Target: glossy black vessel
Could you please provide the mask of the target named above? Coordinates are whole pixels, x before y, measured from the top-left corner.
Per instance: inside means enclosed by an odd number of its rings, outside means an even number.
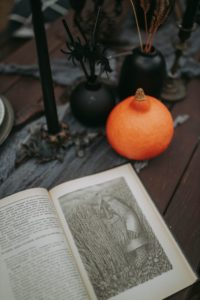
[[[89,126],[94,126],[103,125],[107,119],[108,115],[114,106],[115,104],[115,96],[111,88],[111,87],[100,81],[96,81],[95,83],[83,82],[78,85],[72,92],[70,99],[70,103],[72,112],[77,119],[82,123]]]
[[[131,54],[127,56],[124,61],[122,66],[119,80],[118,89],[120,100],[124,99],[128,96],[135,94],[136,88],[143,88],[143,89],[147,95],[150,95],[155,97],[159,97],[166,77],[166,65],[165,60],[161,52],[154,48],[151,49],[153,50],[149,53],[142,52],[140,48],[135,48]]]

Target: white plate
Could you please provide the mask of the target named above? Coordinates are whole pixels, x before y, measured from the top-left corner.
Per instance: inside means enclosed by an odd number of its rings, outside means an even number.
[[[0,95],[0,127],[2,125],[5,115],[5,110],[4,101],[3,103],[2,99]]]
[[[0,127],[0,145],[6,140],[12,129],[14,121],[14,114],[13,109],[9,101],[3,96],[1,96],[1,99],[4,105],[5,109],[5,116],[3,121]]]

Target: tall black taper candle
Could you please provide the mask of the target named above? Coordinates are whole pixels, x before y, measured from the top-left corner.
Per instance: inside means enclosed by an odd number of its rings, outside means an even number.
[[[187,0],[186,7],[183,17],[182,23],[179,27],[179,32],[178,34],[180,42],[176,45],[175,59],[171,69],[171,73],[174,74],[176,73],[179,66],[179,61],[183,53],[183,51],[185,48],[185,43],[190,36],[194,28],[195,18],[197,11],[198,6],[200,2],[200,0]]]
[[[32,11],[32,18],[35,36],[37,51],[39,67],[43,94],[44,107],[48,130],[48,133],[51,135],[57,134],[60,130],[60,126],[59,124],[53,87],[52,77],[49,58],[46,35],[45,31],[44,24],[43,16],[41,8],[41,0],[30,0]]]
[[[175,56],[175,58],[171,68],[170,73],[163,90],[161,96],[163,100],[171,101],[174,102],[178,101],[183,100],[186,94],[186,90],[185,83],[182,79],[182,78],[177,77],[177,72],[179,68],[179,62],[184,50],[185,50],[186,42],[189,38],[191,34],[194,29],[195,18],[200,0],[187,0],[186,3],[186,8],[184,13],[182,22],[179,26],[179,34],[178,32],[179,41],[176,45]]]
[[[200,2],[199,0],[187,0],[186,3],[186,8],[183,17],[182,23],[180,27],[179,36],[180,40],[183,41],[187,40],[190,36],[194,26],[195,21],[195,17],[198,9],[198,4],[199,6]]]

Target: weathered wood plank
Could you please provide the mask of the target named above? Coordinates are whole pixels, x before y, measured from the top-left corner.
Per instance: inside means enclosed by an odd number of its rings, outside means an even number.
[[[0,56],[0,62],[3,62],[7,57],[13,53],[18,49],[24,45],[26,42],[27,44],[28,39],[20,39],[13,37],[9,37],[11,36],[7,34],[9,33],[5,33],[2,37],[0,32],[0,49],[1,47]]]
[[[32,117],[42,112],[43,110],[42,91],[40,81],[36,79],[33,79],[29,77],[25,77],[24,79],[20,81],[9,90],[5,95],[9,100],[11,103],[14,109],[15,115],[15,125],[20,125],[27,121]],[[59,99],[65,89],[64,87],[56,86],[55,87],[54,91],[55,95],[55,99]]]
[[[0,92],[6,96],[9,100],[14,108],[15,116],[15,125],[20,125],[36,115],[37,115],[43,111],[42,93],[41,86],[39,80],[35,80],[29,77],[22,76],[6,75],[0,75]],[[64,47],[65,40],[66,38],[66,34],[62,25],[61,19],[59,19],[51,26],[47,32],[47,39],[49,47],[49,52],[51,57],[58,57],[61,56],[60,49]],[[5,61],[6,63],[29,64],[33,64],[37,63],[37,58],[34,39],[33,39],[20,48],[14,53],[9,56]],[[59,98],[63,93],[65,89],[64,87],[55,86],[55,91],[56,99],[59,103]],[[73,13],[69,13],[67,18],[70,24],[72,21]]]
[[[190,259],[192,265],[195,269],[200,262],[200,220],[200,180],[199,182],[200,174],[200,147],[198,147],[193,157],[191,162],[182,179],[179,187],[174,195],[168,208],[165,215],[165,218],[169,226],[177,238],[178,241],[183,248],[185,253]]]
[[[174,195],[165,215],[165,219],[168,225],[183,251],[192,266],[196,272],[199,266],[200,260],[200,221],[200,187],[199,183],[200,171],[200,147],[198,147],[194,154],[191,162],[182,179],[179,187]],[[199,299],[200,291],[199,284],[189,289],[189,288],[179,293],[175,296],[168,298],[175,300],[186,300]]]
[[[15,115],[15,125],[20,125],[28,120],[32,117],[42,112],[43,108],[42,95],[41,85],[39,79],[34,79],[30,77],[20,76],[12,76],[2,76],[5,80],[5,91],[9,85],[9,89],[5,92],[4,90],[4,95],[8,98],[12,105],[14,109]],[[50,50],[52,56],[59,56],[60,50],[63,44],[63,41],[56,42],[54,38],[51,42],[55,42]],[[63,92],[65,88],[59,86],[55,86],[55,92],[56,98],[59,103],[59,99]],[[36,57],[35,48],[35,44],[31,43],[32,47],[31,48],[31,55],[29,56],[35,63]],[[23,53],[28,50],[24,45]],[[4,84],[4,80],[1,81],[1,76],[0,78],[0,83]],[[20,59],[17,55],[15,59]],[[22,55],[21,51],[19,55]]]
[[[172,112],[174,118],[180,114],[187,114],[191,117],[186,123],[175,129],[175,134],[172,143],[167,151],[158,157],[150,161],[149,167],[143,170],[141,174],[141,179],[152,197],[162,213],[167,206],[170,199],[173,195],[174,190],[179,183],[179,179],[183,173],[198,142],[200,130],[200,119],[199,115],[200,109],[200,100],[199,102],[200,87],[199,80],[192,80],[189,84],[187,90],[187,95],[185,100],[175,105]]]
[[[26,65],[33,64],[37,63],[37,57],[36,52],[35,43],[34,39],[31,39],[30,41],[25,44],[16,51],[13,53],[6,59],[2,62],[9,64],[21,64]],[[59,45],[63,43],[63,41],[60,36],[60,35],[56,33],[59,31],[62,25],[60,20],[56,22],[55,26],[54,26],[47,31],[47,39],[49,51],[50,54],[56,49],[60,46]],[[13,86],[16,82],[20,80],[21,77],[16,75],[0,75],[0,93],[4,93]]]

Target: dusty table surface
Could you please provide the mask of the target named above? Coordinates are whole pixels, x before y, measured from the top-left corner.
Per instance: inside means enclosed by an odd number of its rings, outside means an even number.
[[[159,210],[195,271],[198,270],[200,259],[200,151],[199,143],[200,129],[200,79],[192,79],[187,86],[187,94],[185,100],[170,107],[174,119],[179,115],[189,115],[189,120],[175,129],[175,133],[172,143],[166,152],[149,162],[148,166],[139,172],[139,177]],[[56,161],[40,164],[34,159],[29,160],[16,168],[15,163],[17,149],[27,136],[30,128],[45,121],[42,116],[42,94],[39,80],[28,77],[9,75],[0,75],[0,93],[8,98],[14,109],[16,123],[8,139],[0,148],[0,199],[6,196],[25,189],[40,186],[48,189],[58,184],[71,179],[77,178],[98,172],[123,164],[128,161],[115,153],[108,144],[104,136],[98,137],[86,151],[85,157],[77,158],[73,147],[66,151],[63,162]],[[19,47],[4,59],[4,63],[31,64],[36,63],[35,43],[33,39]],[[61,29],[61,22],[56,22],[47,35],[50,55],[52,58],[61,56],[60,50],[64,44],[65,36]],[[60,113],[60,118],[69,123],[71,128],[76,127],[76,122],[71,115],[67,103],[63,102],[66,91],[66,87],[55,85],[55,93]],[[199,287],[193,286],[170,297],[173,300],[199,299],[200,295]]]

